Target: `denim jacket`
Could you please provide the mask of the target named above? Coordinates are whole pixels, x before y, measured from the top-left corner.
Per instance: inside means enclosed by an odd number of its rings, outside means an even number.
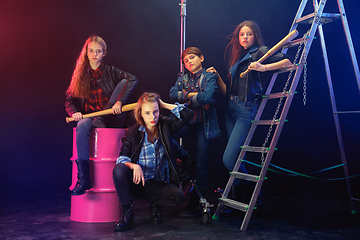
[[[266,89],[273,71],[260,72],[256,71],[250,71],[245,75],[245,79],[246,83],[245,88],[240,88],[240,83],[237,84],[238,88],[238,95],[240,101],[255,101],[259,100]],[[241,79],[236,75],[240,72],[246,71],[250,63],[259,60],[262,56],[266,54],[269,49],[265,46],[259,46],[256,44],[254,44],[246,55],[242,58],[237,61],[229,70],[231,77],[231,81],[227,84],[226,89],[226,105],[228,105],[230,98],[230,94],[232,86],[234,81],[238,81]],[[279,53],[276,53],[265,60],[262,64],[267,64],[275,62],[282,60],[286,58],[291,60],[290,56]]]
[[[219,127],[216,110],[214,105],[215,99],[218,89],[216,81],[217,79],[217,75],[213,73],[206,72],[205,69],[202,69],[202,75],[199,81],[200,91],[196,96],[191,98],[190,101],[192,107],[202,107],[203,122],[206,138],[209,139],[217,137],[221,135],[220,127]],[[172,101],[176,102],[183,103],[187,102],[187,96],[190,91],[185,87],[187,82],[189,78],[189,73],[181,72],[174,86],[170,90],[170,97]],[[210,108],[206,109],[205,105],[209,104]]]

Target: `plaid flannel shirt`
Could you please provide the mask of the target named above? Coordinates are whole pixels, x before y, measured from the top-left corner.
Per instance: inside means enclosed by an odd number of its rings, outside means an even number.
[[[101,64],[96,70],[91,69],[90,91],[90,94],[88,99],[86,99],[85,104],[85,113],[89,113],[97,111],[103,110],[104,106],[108,103],[109,99],[108,98],[105,94],[103,90],[100,86],[98,82],[98,81],[103,74],[103,67],[105,67]]]

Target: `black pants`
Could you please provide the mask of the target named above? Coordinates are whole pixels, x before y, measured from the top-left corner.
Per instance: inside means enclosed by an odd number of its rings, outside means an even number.
[[[166,206],[176,206],[181,204],[184,199],[184,195],[181,189],[177,186],[173,184],[164,182],[150,180],[145,182],[145,187],[141,183],[137,185],[133,183],[133,172],[127,167],[124,164],[120,163],[115,166],[113,173],[113,177],[114,183],[121,205],[126,205],[131,203],[132,197],[140,198],[153,201],[155,205],[163,207]]]

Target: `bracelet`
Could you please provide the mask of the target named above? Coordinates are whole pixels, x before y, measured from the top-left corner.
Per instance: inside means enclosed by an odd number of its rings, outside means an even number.
[[[265,71],[267,71],[267,69],[266,65],[264,65],[265,67]]]

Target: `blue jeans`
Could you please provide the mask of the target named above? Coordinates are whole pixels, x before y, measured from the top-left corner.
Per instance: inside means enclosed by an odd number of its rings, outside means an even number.
[[[93,128],[92,123],[94,119],[95,118],[85,118],[80,120],[77,124],[76,133],[76,146],[78,155],[78,159],[89,161],[89,151],[90,147],[89,142],[90,134]],[[116,100],[124,86],[126,82],[126,79],[122,79],[118,84],[114,90],[109,100],[110,103],[114,104]],[[121,122],[118,124],[122,126],[125,123],[126,117],[125,113],[121,113],[120,115],[114,116],[115,121]]]
[[[241,150],[240,146],[241,147],[244,143],[251,127],[251,120],[253,120],[257,112],[258,106],[255,102],[249,101],[246,103],[243,101],[238,101],[237,97],[232,97],[229,103],[229,106],[226,106],[225,111],[225,121],[228,139],[228,143],[226,147],[225,151],[223,155],[223,162],[226,168],[230,171],[232,171],[234,167]],[[247,173],[244,164],[241,164],[239,171],[243,173]],[[240,180],[236,178],[235,183],[236,185],[240,185]]]
[[[202,122],[198,123],[194,123],[187,125],[183,126],[183,127],[180,131],[173,135],[174,138],[185,137],[191,137],[195,139],[195,147],[196,151],[195,158],[195,169],[197,186],[199,187],[200,191],[204,191],[206,187],[207,183],[208,175],[208,171],[207,156],[209,140],[206,139],[204,127]]]
[[[133,183],[133,172],[127,167],[124,164],[120,163],[114,167],[113,173],[113,177],[114,185],[116,189],[120,202],[122,206],[129,204],[131,204],[132,200],[131,196],[144,199],[153,201],[155,205],[163,207],[168,206],[177,206],[181,204],[184,199],[184,195],[181,189],[177,186],[171,183],[150,180],[145,182],[145,187],[141,183],[137,185]]]

